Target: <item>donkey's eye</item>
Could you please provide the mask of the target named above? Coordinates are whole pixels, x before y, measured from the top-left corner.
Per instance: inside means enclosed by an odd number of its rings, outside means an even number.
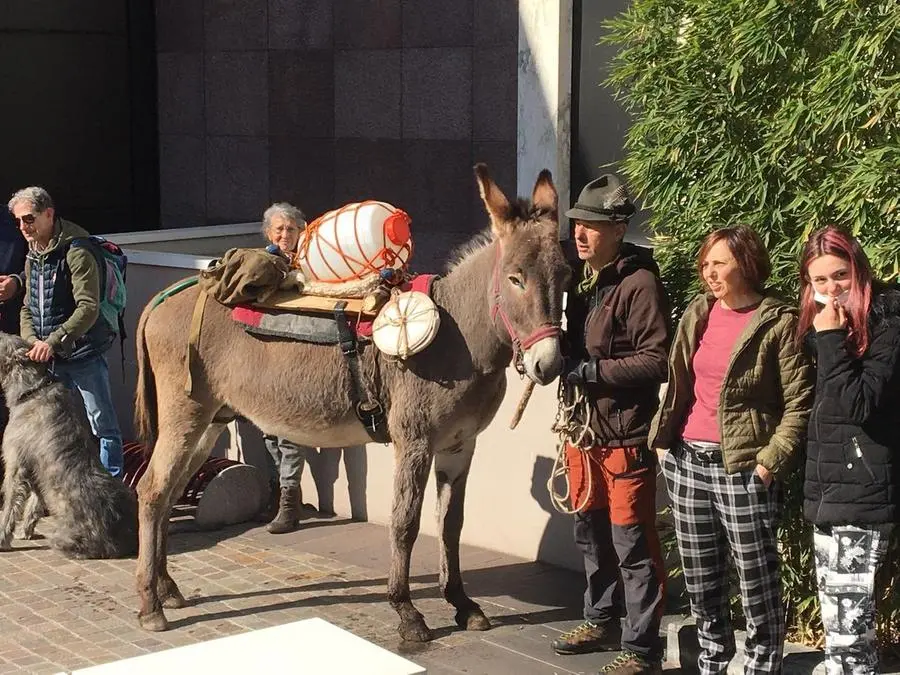
[[[525,286],[524,281],[522,278],[516,275],[510,275],[508,278],[511,284],[523,290]]]

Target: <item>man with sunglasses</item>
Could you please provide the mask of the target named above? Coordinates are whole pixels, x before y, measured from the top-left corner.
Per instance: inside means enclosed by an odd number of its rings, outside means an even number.
[[[105,353],[114,342],[115,332],[101,315],[101,272],[94,252],[78,242],[90,236],[83,228],[56,216],[51,196],[41,187],[27,187],[15,193],[7,205],[28,245],[24,274],[25,296],[21,312],[21,335],[31,347],[27,357],[38,362],[50,362],[50,368],[61,381],[81,394],[92,431],[99,438],[101,462],[114,477],[122,473],[122,440],[111,394]]]

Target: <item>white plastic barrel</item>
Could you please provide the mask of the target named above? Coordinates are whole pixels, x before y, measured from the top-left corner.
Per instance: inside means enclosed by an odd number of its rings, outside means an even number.
[[[338,209],[326,213],[307,227],[298,246],[297,265],[307,278],[322,281],[345,281],[359,278],[386,268],[400,269],[406,265],[411,250],[410,233],[410,218],[405,212],[387,203],[375,201],[348,204]]]

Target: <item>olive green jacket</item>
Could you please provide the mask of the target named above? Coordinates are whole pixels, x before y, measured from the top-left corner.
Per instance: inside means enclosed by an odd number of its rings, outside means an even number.
[[[66,253],[66,262],[71,272],[72,294],[76,308],[60,327],[49,335],[45,341],[58,353],[65,338],[73,341],[88,332],[94,325],[100,316],[101,293],[100,288],[101,272],[95,257],[88,248],[71,246],[72,239],[89,237],[89,232],[72,222],[59,218],[56,222],[53,236],[46,249],[38,250],[34,245],[30,245],[23,276],[25,280],[24,302],[20,312],[21,326],[21,336],[31,345],[38,339],[33,322],[41,318],[34,316],[30,302],[31,288],[31,266],[34,261],[42,262],[49,257],[58,249],[69,247]]]
[[[750,469],[760,464],[781,478],[796,465],[801,455],[814,393],[814,378],[811,364],[795,340],[797,311],[776,297],[766,296],[734,346],[720,395],[718,417],[724,466],[727,474]],[[714,300],[711,296],[701,295],[688,306],[680,322],[670,354],[668,370],[668,384],[661,406],[650,429],[650,446],[654,448],[672,448],[679,440],[694,399],[693,357],[698,347]]]

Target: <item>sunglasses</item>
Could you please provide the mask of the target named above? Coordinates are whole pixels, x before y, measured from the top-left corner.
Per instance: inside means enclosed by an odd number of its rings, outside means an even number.
[[[18,225],[22,225],[20,224],[32,225],[37,219],[36,215],[32,214],[26,214],[21,217],[13,216]]]

